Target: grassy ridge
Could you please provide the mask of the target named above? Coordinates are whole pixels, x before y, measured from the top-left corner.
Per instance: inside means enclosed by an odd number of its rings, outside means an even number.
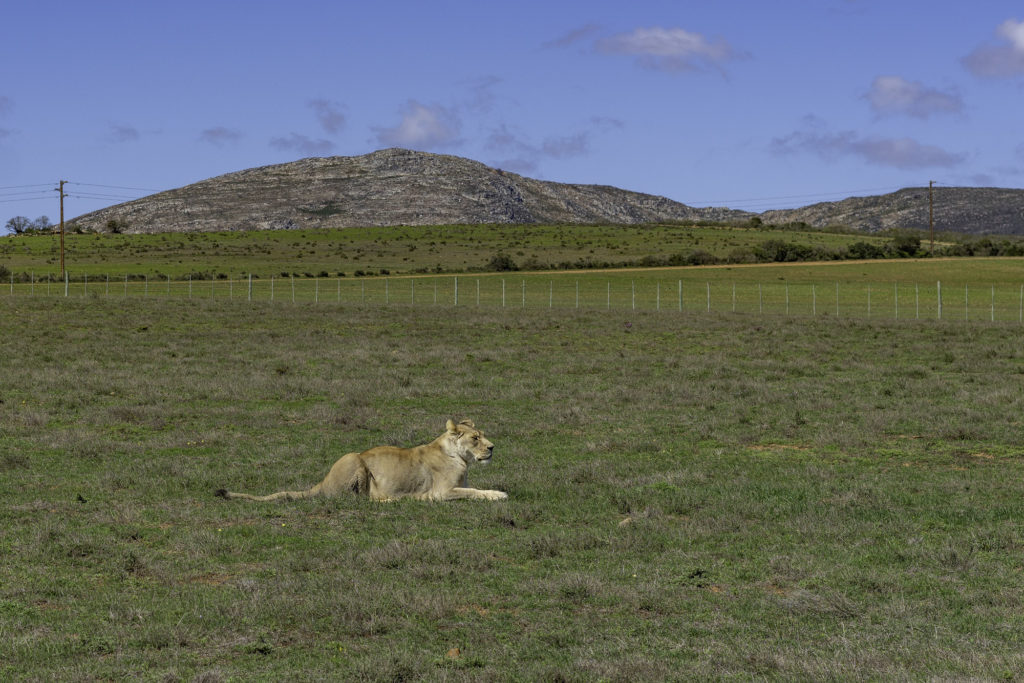
[[[0,316],[16,333],[0,337],[0,480],[5,494],[0,514],[0,676],[6,679],[494,679],[622,680],[740,676],[785,678],[1011,678],[1024,674],[1019,583],[1024,507],[1024,361],[1018,326],[768,317],[629,315],[629,326],[602,311],[245,303],[222,300],[0,297]],[[472,417],[498,446],[494,466],[470,472],[472,483],[509,491],[506,504],[378,505],[355,499],[247,505],[215,499],[216,487],[259,492],[312,485],[340,453],[381,443],[413,444],[435,437],[447,416]]]

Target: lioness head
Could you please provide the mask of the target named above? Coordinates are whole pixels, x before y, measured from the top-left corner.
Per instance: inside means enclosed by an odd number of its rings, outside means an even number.
[[[473,461],[483,464],[488,464],[492,456],[494,445],[474,425],[471,420],[463,420],[456,425],[452,420],[448,420],[446,425],[448,440],[456,454],[468,464]]]

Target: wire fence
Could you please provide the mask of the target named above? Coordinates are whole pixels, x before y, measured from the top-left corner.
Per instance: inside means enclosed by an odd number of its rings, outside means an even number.
[[[50,278],[17,283],[12,276],[4,292],[11,297],[96,297],[198,299],[221,299],[289,303],[324,303],[408,306],[580,309],[619,311],[659,311],[681,313],[733,313],[737,314],[896,319],[984,321],[1024,323],[1024,284],[1003,283],[982,285],[931,283],[796,282],[706,281],[629,276],[525,274],[521,275],[372,277],[368,278],[304,278],[286,277],[197,280],[180,280],[87,275],[61,281]]]

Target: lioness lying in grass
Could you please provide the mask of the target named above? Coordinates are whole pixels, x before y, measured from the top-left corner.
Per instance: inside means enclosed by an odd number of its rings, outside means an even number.
[[[216,493],[222,497],[264,501],[338,495],[343,491],[366,495],[375,500],[389,500],[405,497],[435,501],[461,499],[502,500],[508,497],[503,491],[467,488],[467,472],[470,462],[488,464],[492,456],[493,444],[467,419],[457,424],[448,419],[445,432],[431,443],[411,448],[379,446],[360,453],[348,453],[336,462],[322,482],[305,491],[284,491],[264,496],[230,492],[222,489]]]

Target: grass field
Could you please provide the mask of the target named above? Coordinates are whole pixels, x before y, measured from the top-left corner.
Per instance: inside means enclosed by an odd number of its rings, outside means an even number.
[[[734,252],[747,252],[768,240],[780,240],[827,250],[843,248],[859,241],[881,246],[891,241],[887,237],[859,234],[788,231],[744,227],[670,225],[622,226],[499,226],[459,225],[423,227],[349,228],[337,230],[314,230],[135,235],[99,234],[68,234],[65,241],[65,264],[74,279],[133,276],[184,278],[191,273],[238,278],[256,273],[262,280],[285,273],[297,276],[365,272],[373,274],[443,271],[454,272],[483,269],[494,256],[504,254],[522,267],[534,263],[554,265],[581,260],[616,263],[638,261],[653,254],[664,256],[702,251],[723,258]],[[0,240],[0,264],[17,274],[29,273],[39,280],[49,276],[60,280],[59,238],[54,235],[34,235]]]
[[[459,307],[581,309],[627,312],[649,310],[690,314],[707,312],[797,316],[1024,322],[1024,258],[1010,257],[778,264],[640,269],[339,278],[278,277],[179,281],[167,277],[139,280],[87,277],[77,282],[0,282],[0,297],[50,297],[226,299],[280,303],[302,302],[348,304],[372,304],[416,307],[446,305]]]
[[[1022,581],[1024,569],[1024,356],[1018,324],[711,313],[698,316],[592,308],[405,306],[167,298],[0,296],[0,486],[0,678],[7,680],[652,680],[732,677],[790,679],[1014,679],[1024,676]],[[494,465],[470,472],[471,485],[507,490],[507,503],[377,504],[354,498],[263,504],[216,499],[216,488],[261,492],[310,486],[341,453],[383,443],[413,445],[438,435],[447,417],[471,417],[497,446]]]

